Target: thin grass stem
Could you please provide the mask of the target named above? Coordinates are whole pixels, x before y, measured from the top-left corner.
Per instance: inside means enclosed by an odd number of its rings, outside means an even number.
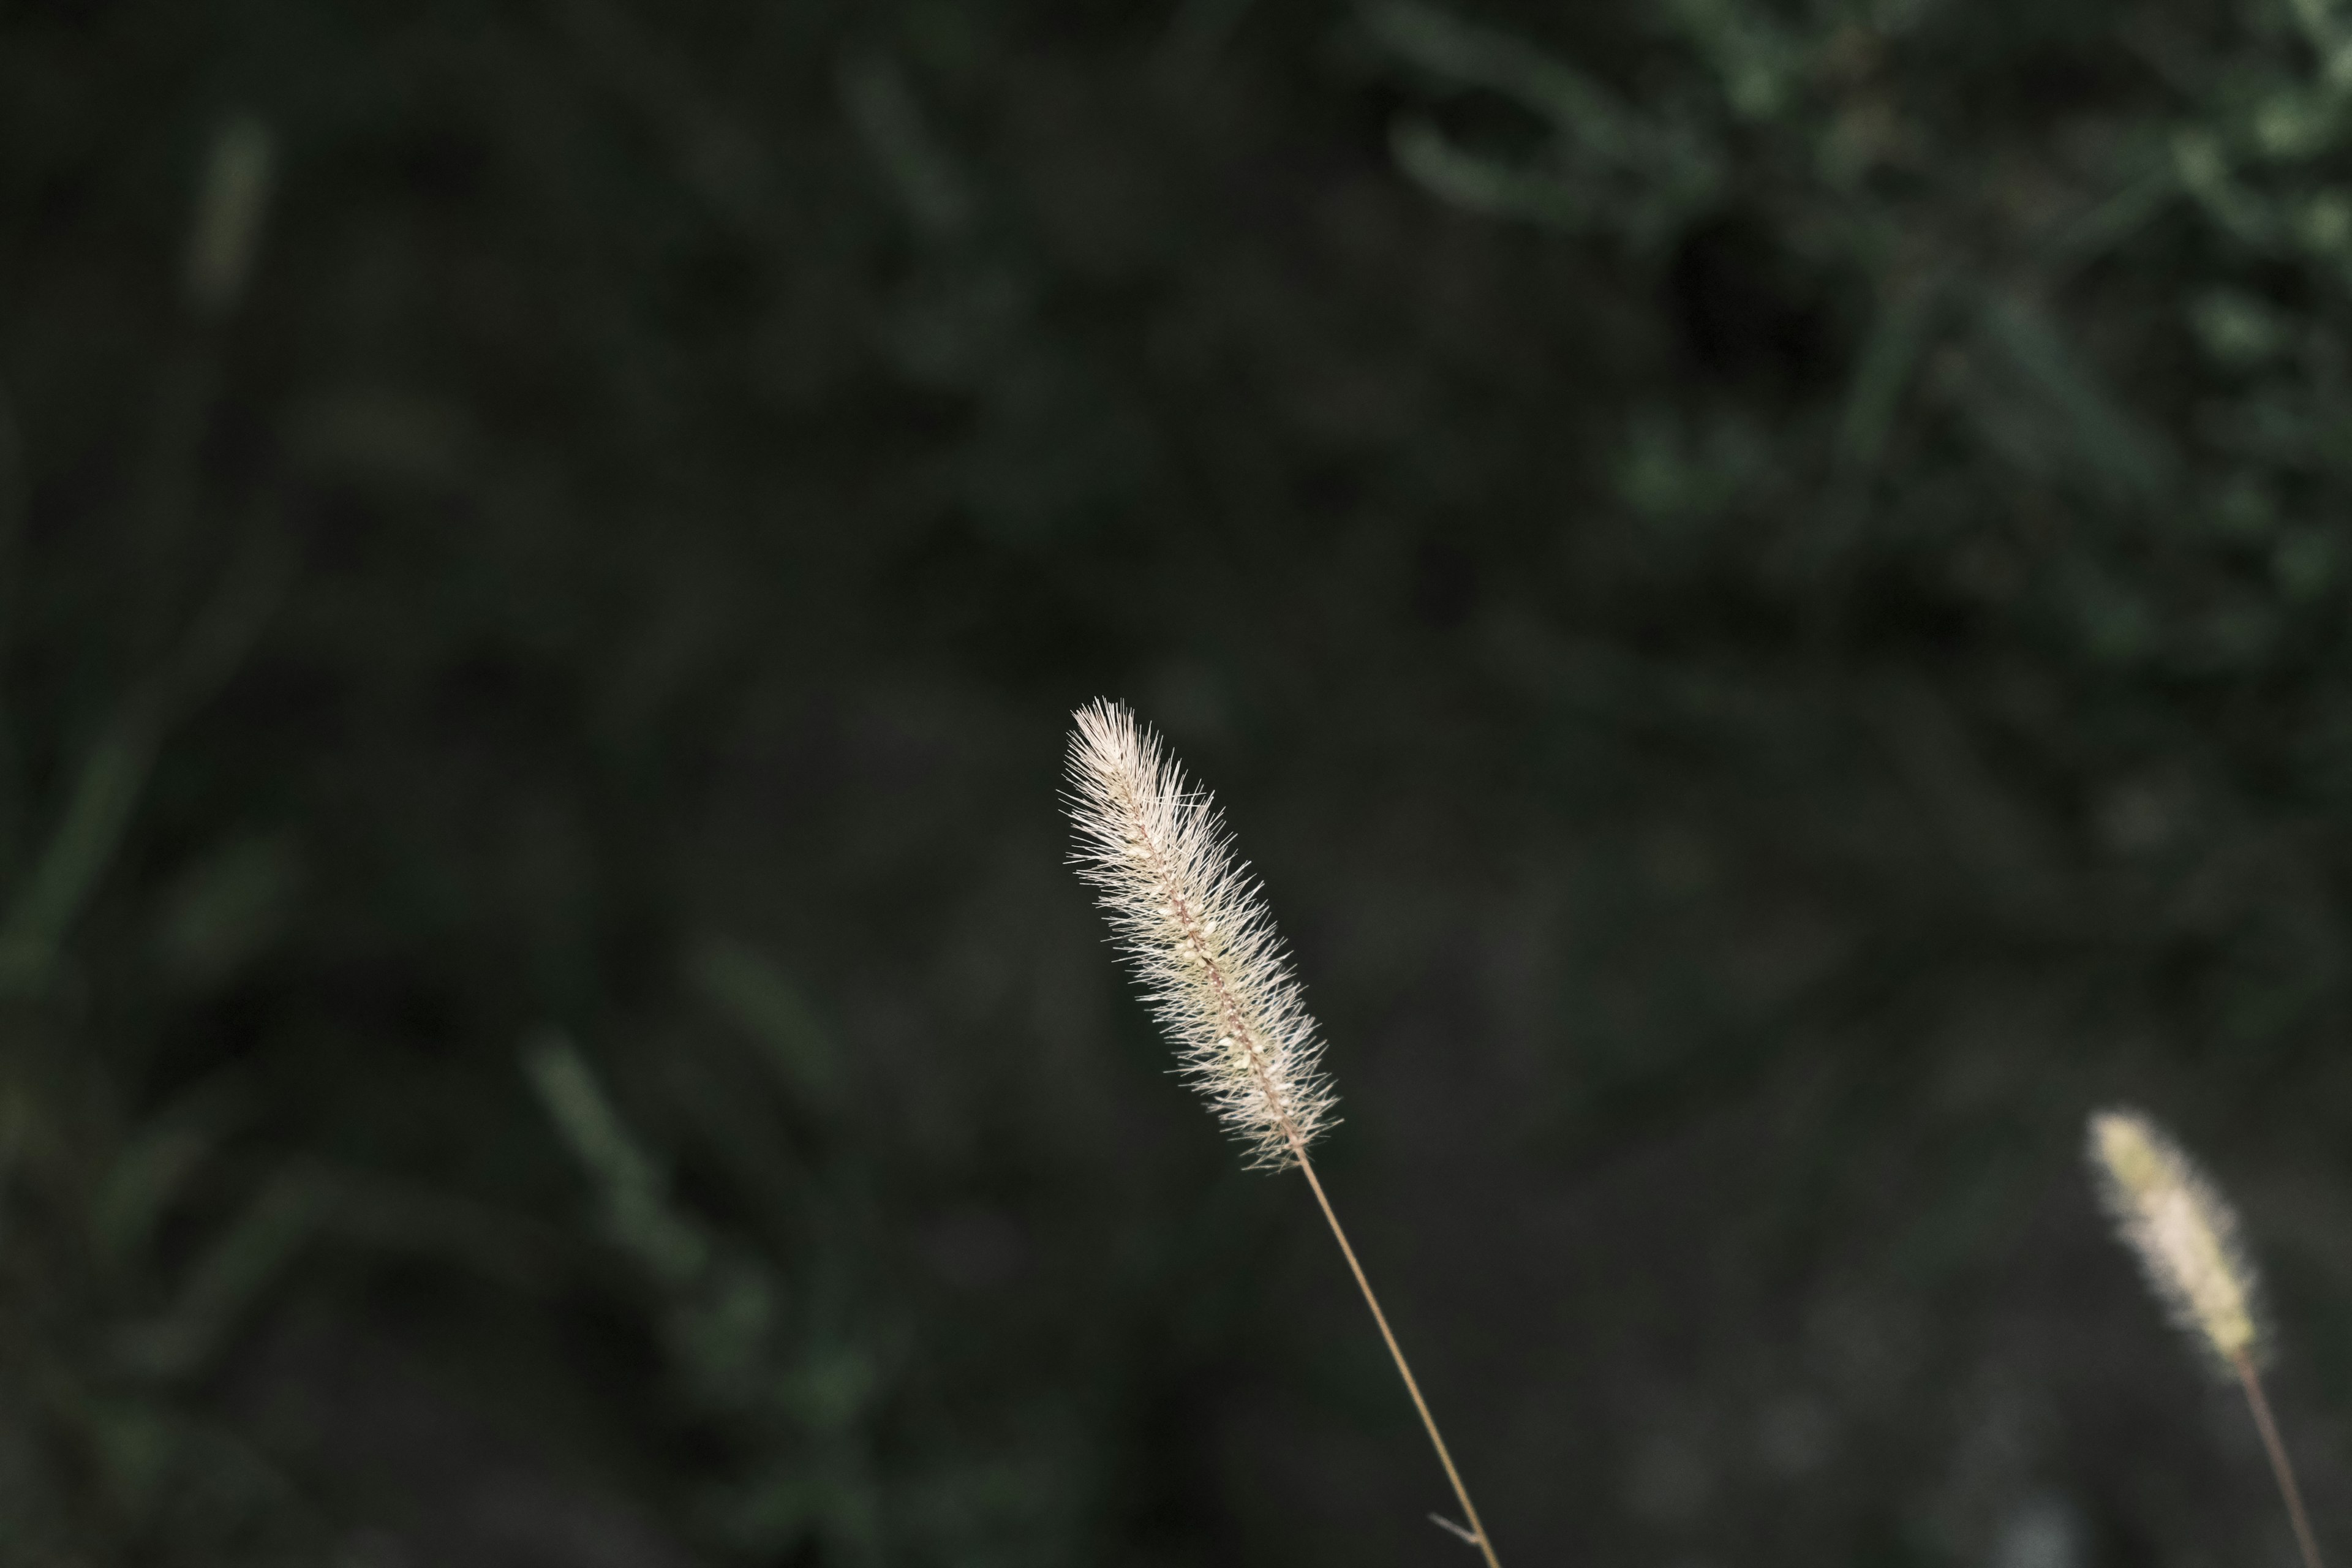
[[[1293,1143],[1298,1167],[1306,1177],[1371,1312],[1444,1468],[1488,1568],[1499,1568],[1499,1561],[1406,1358],[1386,1318],[1380,1302],[1302,1144]],[[2319,1568],[2315,1560],[2310,1568]]]
[[[2232,1357],[2232,1364],[2247,1397],[2290,1517],[2305,1568],[2322,1568],[2320,1554],[2288,1456],[2276,1426],[2258,1372],[2251,1356],[2242,1352]]]

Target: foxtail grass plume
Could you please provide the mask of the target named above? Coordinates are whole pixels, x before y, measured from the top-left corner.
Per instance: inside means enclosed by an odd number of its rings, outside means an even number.
[[[1208,792],[1192,787],[1153,735],[1122,705],[1101,700],[1077,711],[1069,752],[1070,811],[1079,839],[1073,859],[1104,910],[1159,1022],[1175,1044],[1183,1071],[1258,1167],[1279,1169],[1297,1164],[1314,1140],[1336,1122],[1336,1096],[1319,1064],[1321,1043],[1256,880],[1234,857],[1232,841]]]
[[[1155,736],[1122,705],[1101,700],[1076,711],[1068,753],[1068,807],[1078,837],[1073,861],[1092,888],[1136,973],[1145,998],[1175,1045],[1184,1072],[1259,1167],[1297,1169],[1308,1185],[1368,1305],[1468,1525],[1438,1521],[1479,1551],[1487,1568],[1500,1568],[1497,1555],[1399,1342],[1315,1169],[1308,1145],[1336,1122],[1336,1096],[1319,1064],[1323,1047],[1256,880],[1236,856],[1209,793],[1191,785]]]
[[[2218,1367],[2236,1379],[2244,1393],[2287,1511],[2305,1568],[2322,1568],[2321,1557],[2289,1457],[2270,1407],[2258,1363],[2263,1349],[2257,1273],[2240,1243],[2236,1213],[2194,1161],[2146,1115],[2126,1109],[2092,1114],[2088,1127],[2088,1153],[2116,1229],[2137,1254],[2152,1286],[2185,1331],[2207,1348]]]
[[[2107,1207],[2121,1237],[2137,1254],[2150,1284],[2183,1330],[2209,1349],[2221,1370],[2233,1370],[2240,1360],[2259,1353],[2256,1273],[2238,1241],[2238,1222],[2232,1208],[2189,1155],[2144,1114],[2118,1109],[2096,1113],[2089,1119],[2089,1152]]]

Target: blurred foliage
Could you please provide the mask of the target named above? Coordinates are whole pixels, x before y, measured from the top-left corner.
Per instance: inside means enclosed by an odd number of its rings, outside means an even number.
[[[1241,1173],[1178,1089],[1063,865],[1055,767],[1074,702],[1126,695],[1223,795],[1312,981],[1348,1109],[1329,1172],[1508,1560],[2213,1563],[2284,1548],[2260,1467],[2099,1237],[2073,1162],[2084,1108],[2145,1099],[2232,1185],[2276,1277],[2283,1414],[2334,1531],[2352,1398],[2346,799],[2351,791],[2351,16],[2321,0],[1422,5],[1194,0],[1148,9],[1021,0],[309,7],[59,2],[0,17],[0,1551],[27,1563],[1459,1562],[1412,1417],[1297,1194]]]

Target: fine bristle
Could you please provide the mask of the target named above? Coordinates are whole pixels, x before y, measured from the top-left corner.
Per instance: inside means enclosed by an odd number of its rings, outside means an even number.
[[[2089,1118],[2087,1152],[2118,1234],[2136,1250],[2151,1284],[2182,1329],[2210,1349],[2222,1369],[2232,1369],[2259,1352],[2258,1279],[2239,1242],[2236,1214],[2196,1163],[2150,1120],[2137,1111],[2113,1109]]]
[[[1252,1164],[1279,1169],[1296,1163],[1309,1143],[1336,1122],[1334,1092],[1318,1066],[1322,1046],[1257,883],[1234,858],[1231,840],[1208,793],[1190,788],[1181,769],[1124,706],[1104,700],[1077,710],[1069,752],[1070,813],[1078,838],[1072,860],[1093,889],[1150,1005],[1176,1047],[1184,1076],[1203,1092],[1232,1133],[1249,1146]]]

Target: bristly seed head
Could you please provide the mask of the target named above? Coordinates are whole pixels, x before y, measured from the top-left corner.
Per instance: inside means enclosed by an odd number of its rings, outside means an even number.
[[[1202,1091],[1233,1134],[1249,1146],[1252,1165],[1278,1169],[1296,1163],[1314,1139],[1336,1123],[1336,1096],[1318,1065],[1322,1047],[1259,886],[1234,858],[1231,840],[1208,793],[1192,789],[1158,739],[1122,705],[1102,700],[1077,710],[1069,752],[1069,810],[1078,839],[1072,860],[1093,889],[1151,1009],[1175,1045],[1184,1076]]]
[[[2117,1231],[2137,1254],[2151,1285],[2184,1331],[2203,1342],[2226,1371],[2258,1352],[2257,1275],[2240,1245],[2235,1212],[2192,1159],[2145,1114],[2115,1109],[2090,1117],[2087,1153]]]

